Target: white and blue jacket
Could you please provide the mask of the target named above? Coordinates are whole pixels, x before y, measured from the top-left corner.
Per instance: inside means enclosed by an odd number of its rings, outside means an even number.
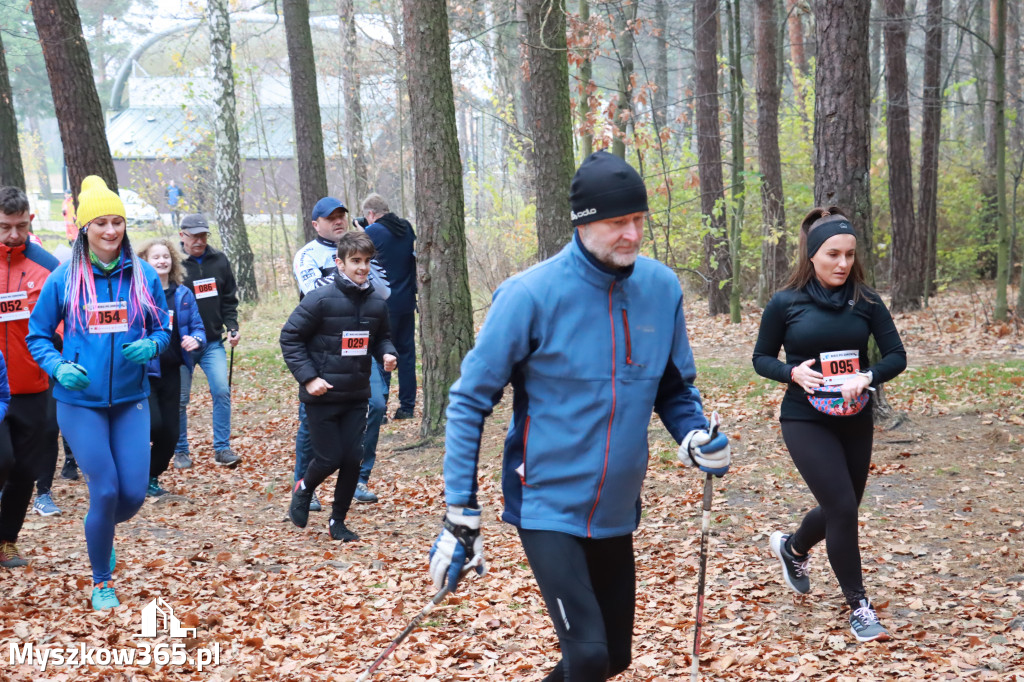
[[[629,276],[609,271],[586,252],[577,238],[555,256],[506,281],[495,292],[492,306],[474,347],[462,362],[460,379],[451,387],[446,437],[445,492],[448,505],[476,506],[479,449],[483,423],[509,383],[513,385],[513,414],[504,447],[503,473],[504,521],[521,528],[563,532],[582,537],[604,538],[629,534],[637,528],[640,519],[641,491],[649,457],[647,434],[653,410],[657,412],[677,442],[692,430],[708,428],[699,393],[694,386],[695,366],[686,331],[680,283],[670,269],[654,260],[639,257]]]
[[[58,365],[64,360],[77,363],[86,369],[91,384],[82,391],[71,391],[55,382],[54,398],[67,404],[89,407],[109,407],[116,404],[144,399],[149,396],[150,388],[145,365],[128,361],[121,352],[124,345],[147,337],[156,343],[158,352],[162,351],[169,343],[167,305],[159,278],[152,266],[142,260],[126,261],[123,253],[120,262],[109,275],[93,264],[97,303],[127,300],[132,267],[142,267],[152,300],[158,308],[156,314],[146,311],[145,320],[133,320],[127,331],[104,334],[90,334],[87,326],[73,325],[65,317],[65,281],[69,263],[59,265],[46,280],[29,320],[28,349],[41,368],[52,377]],[[52,340],[60,322],[65,322],[62,353],[57,351]]]

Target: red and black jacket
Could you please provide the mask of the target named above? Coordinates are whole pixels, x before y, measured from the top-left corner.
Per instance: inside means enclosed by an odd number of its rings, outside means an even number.
[[[0,300],[0,318],[12,314],[17,315],[26,308],[29,313],[34,309],[44,283],[54,269],[58,267],[59,261],[43,248],[29,241],[22,246],[10,247],[0,243],[0,295],[25,291],[26,298],[14,297]],[[0,321],[0,350],[5,356],[8,368],[8,378],[12,395],[37,393],[48,390],[48,376],[35,361],[27,349],[28,317]]]

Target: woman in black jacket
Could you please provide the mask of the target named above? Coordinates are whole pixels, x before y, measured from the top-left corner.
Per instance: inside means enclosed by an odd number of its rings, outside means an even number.
[[[375,251],[372,241],[364,233],[350,232],[341,236],[337,244],[337,272],[332,282],[308,293],[289,317],[280,334],[280,343],[285,362],[300,385],[299,396],[305,407],[315,456],[294,488],[288,516],[300,528],[307,526],[310,501],[317,486],[336,470],[338,474],[329,528],[331,537],[345,542],[358,540],[358,535],[347,528],[344,523],[358,480],[370,392],[371,354],[387,372],[396,367],[396,352],[391,340],[386,302],[370,295],[374,288],[368,281],[371,260]]]
[[[892,318],[878,294],[866,285],[862,267],[856,253],[858,238],[853,226],[837,207],[815,208],[805,217],[800,230],[798,263],[784,288],[771,299],[764,311],[753,355],[754,368],[760,375],[789,385],[782,402],[780,420],[782,433],[790,455],[817,502],[793,534],[772,533],[770,547],[780,561],[785,582],[800,595],[810,592],[808,552],[824,538],[828,557],[851,611],[850,628],[858,641],[884,640],[889,638],[864,590],[858,535],[858,508],[865,488],[871,457],[873,430],[870,396],[874,387],[895,377],[906,367],[906,354]],[[868,366],[868,337],[874,337],[882,356],[878,363]],[[778,360],[779,350],[785,347],[786,362]]]

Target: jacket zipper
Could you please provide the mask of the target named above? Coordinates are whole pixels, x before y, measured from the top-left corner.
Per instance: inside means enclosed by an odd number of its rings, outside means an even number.
[[[616,282],[612,282],[608,293],[609,309],[609,316],[612,344],[611,361],[611,373],[612,405],[608,420],[603,467],[600,481],[594,503],[587,521],[587,537],[592,537],[591,528],[591,523],[600,499],[607,471],[610,447],[611,430],[615,413],[617,395],[616,394],[616,347],[614,323],[613,293]]]
[[[625,359],[626,365],[632,365],[631,354],[631,341],[627,310],[623,307],[622,314],[624,329],[625,347],[626,354]]]
[[[110,334],[110,358],[109,369],[108,392],[108,407],[112,407],[113,383],[113,378],[114,374],[113,370],[114,362],[114,340],[115,334]],[[108,293],[108,300],[113,300],[111,280],[108,273],[107,277]]]

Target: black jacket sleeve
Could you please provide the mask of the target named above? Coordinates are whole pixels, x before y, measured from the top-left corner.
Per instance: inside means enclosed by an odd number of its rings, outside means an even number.
[[[873,373],[872,385],[878,385],[894,378],[902,372],[907,366],[907,358],[905,349],[890,313],[882,301],[878,299],[872,307],[872,315],[870,321],[871,333],[875,340],[881,355],[879,362],[868,368]]]
[[[288,368],[302,387],[320,375],[308,352],[306,342],[315,334],[321,322],[315,308],[320,297],[306,296],[294,310],[282,328],[279,340],[284,360]]]
[[[778,357],[782,347],[786,329],[786,311],[787,303],[782,294],[776,294],[769,302],[764,309],[761,320],[758,337],[755,343],[752,360],[755,371],[762,376],[783,383],[790,383],[792,371],[796,365],[782,362]]]
[[[237,311],[238,306],[237,287],[236,280],[232,269],[230,263],[228,263],[224,275],[225,285],[220,295],[221,313],[225,328],[229,331],[235,331],[239,329]]]

